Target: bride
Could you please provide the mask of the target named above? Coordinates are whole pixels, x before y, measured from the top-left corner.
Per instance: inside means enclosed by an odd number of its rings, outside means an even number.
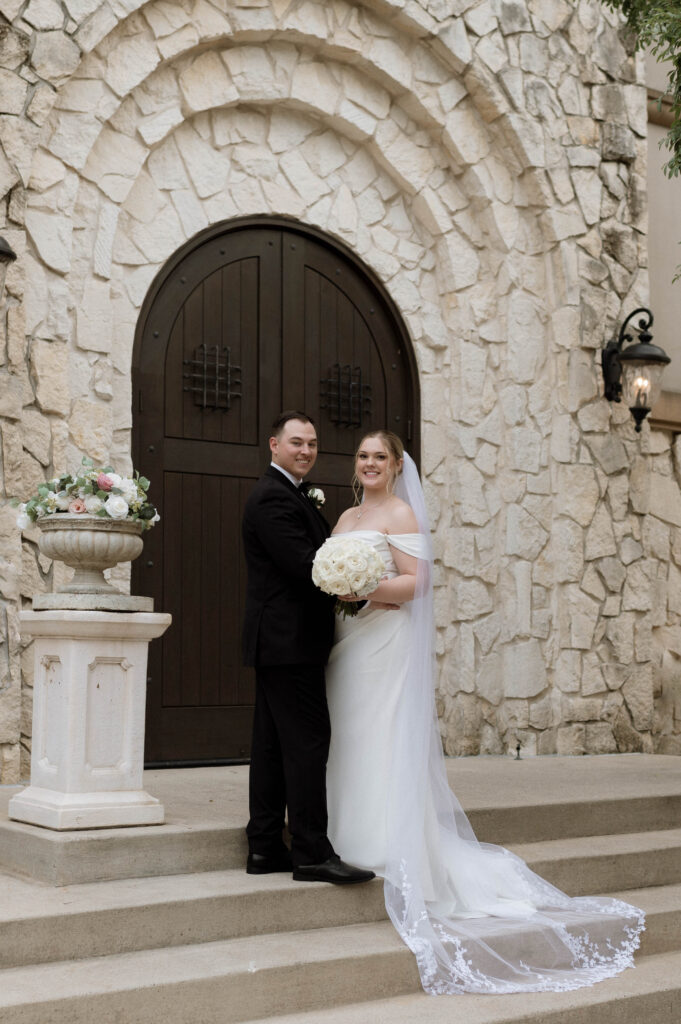
[[[463,992],[497,993],[575,989],[608,978],[631,965],[645,923],[642,911],[614,898],[570,898],[539,877],[509,850],[478,842],[462,809],[448,786],[434,706],[433,669],[432,555],[424,496],[415,466],[395,434],[377,430],[364,437],[356,454],[355,485],[362,490],[362,502],[342,513],[333,534],[352,534],[370,542],[383,557],[387,574],[357,616],[340,619],[326,675],[332,737],[327,772],[329,838],[351,861],[383,875],[387,911],[400,936],[416,956],[424,990],[434,994]]]

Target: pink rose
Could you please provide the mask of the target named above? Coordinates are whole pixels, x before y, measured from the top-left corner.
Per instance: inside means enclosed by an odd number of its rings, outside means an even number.
[[[103,473],[100,473],[97,478],[96,482],[97,486],[100,490],[106,491],[110,491],[113,486],[113,482],[110,477]]]
[[[68,510],[69,513],[82,513],[86,512],[86,508],[85,503],[82,499],[76,498],[69,503]]]

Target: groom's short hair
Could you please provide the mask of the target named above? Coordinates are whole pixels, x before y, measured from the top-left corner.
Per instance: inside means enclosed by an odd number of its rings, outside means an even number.
[[[303,412],[298,410],[287,410],[279,414],[272,423],[271,431],[273,436],[279,437],[281,434],[286,423],[292,420],[298,420],[304,423],[309,423],[314,427],[316,426],[314,420],[310,416]]]

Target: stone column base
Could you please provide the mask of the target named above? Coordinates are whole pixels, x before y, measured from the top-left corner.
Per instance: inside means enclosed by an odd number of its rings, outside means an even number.
[[[8,812],[11,819],[56,830],[69,830],[164,824],[164,808],[160,801],[142,790],[127,792],[63,793],[31,785],[10,800]]]

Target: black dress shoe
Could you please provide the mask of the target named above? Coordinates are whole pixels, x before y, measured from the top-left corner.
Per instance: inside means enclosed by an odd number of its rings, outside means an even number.
[[[275,855],[271,856],[255,853],[249,853],[247,860],[246,872],[250,874],[264,874],[282,872],[291,872],[293,867],[290,852],[286,849]]]
[[[347,884],[371,881],[375,876],[375,872],[344,863],[337,855],[320,864],[310,865],[299,865],[293,869],[293,879],[299,881],[306,881],[313,882],[318,881],[336,884]]]

